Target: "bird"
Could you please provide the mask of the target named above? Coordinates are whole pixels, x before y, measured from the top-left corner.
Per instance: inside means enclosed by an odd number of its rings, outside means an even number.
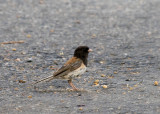
[[[68,80],[69,85],[71,86],[73,90],[78,91],[79,89],[75,87],[76,86],[72,83],[72,79],[77,78],[75,77],[81,76],[84,72],[85,74],[86,68],[87,70],[88,56],[89,52],[90,52],[94,51],[91,49],[90,50],[88,46],[80,46],[75,49],[73,57],[72,57],[59,69],[53,73],[53,75],[39,80],[33,83],[34,84],[41,83],[39,82],[49,81],[55,79],[63,79]]]

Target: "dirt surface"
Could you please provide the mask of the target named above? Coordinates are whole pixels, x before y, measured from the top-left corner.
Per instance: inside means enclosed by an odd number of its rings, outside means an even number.
[[[129,114],[134,113],[156,114],[160,113],[160,85],[156,86],[154,84],[155,80],[160,83],[160,0],[74,0],[1,0],[0,3],[0,113],[3,114],[9,113],[10,114],[16,113],[31,114],[38,114],[42,113],[51,114],[66,113],[64,114],[85,113],[99,113],[104,114],[125,113]],[[29,84],[41,78],[49,76],[58,68],[62,65],[72,56],[75,49],[80,45],[86,45],[95,50],[89,56],[88,70],[82,77],[74,79],[73,83],[78,87],[84,90],[77,92],[69,91],[70,86],[68,84],[66,80],[54,80],[49,82],[36,85],[36,87],[29,87]],[[100,83],[94,84],[94,80],[99,80]],[[103,88],[102,85],[107,85],[107,88]]]

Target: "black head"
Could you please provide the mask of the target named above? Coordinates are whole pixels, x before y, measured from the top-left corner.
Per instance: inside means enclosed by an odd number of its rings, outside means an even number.
[[[74,53],[74,57],[80,58],[87,67],[87,60],[89,52],[93,50],[89,49],[89,47],[87,46],[80,46],[77,48],[76,49]]]

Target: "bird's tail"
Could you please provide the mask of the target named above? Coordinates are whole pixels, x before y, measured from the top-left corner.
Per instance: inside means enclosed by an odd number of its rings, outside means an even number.
[[[53,74],[52,76],[47,76],[49,77],[44,78],[32,83],[31,85],[34,85],[41,82],[44,82],[52,80],[54,78]]]

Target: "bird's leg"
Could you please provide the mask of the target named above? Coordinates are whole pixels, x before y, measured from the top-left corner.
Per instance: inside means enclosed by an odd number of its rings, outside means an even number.
[[[76,88],[72,82],[72,80],[68,80],[69,85],[73,88],[73,90],[77,91],[80,90]]]

